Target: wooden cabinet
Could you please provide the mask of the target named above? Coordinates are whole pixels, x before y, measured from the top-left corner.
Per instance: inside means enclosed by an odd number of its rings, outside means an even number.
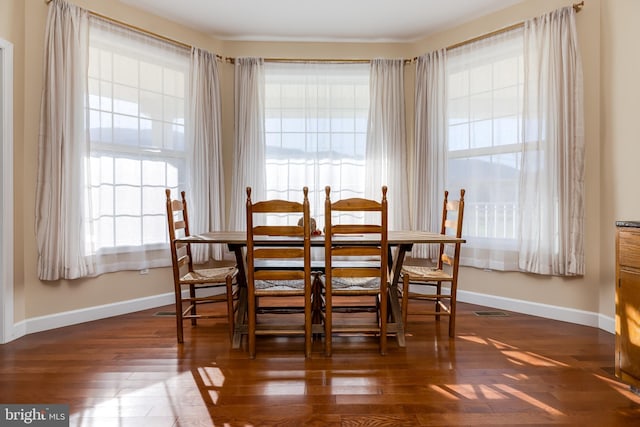
[[[616,235],[616,326],[615,371],[616,376],[637,390],[640,386],[640,222],[621,222],[616,223],[617,228]]]

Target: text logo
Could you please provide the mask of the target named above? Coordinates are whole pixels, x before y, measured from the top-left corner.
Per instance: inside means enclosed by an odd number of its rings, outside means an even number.
[[[69,405],[63,404],[0,404],[0,424],[2,427],[23,426],[51,427],[69,427]]]

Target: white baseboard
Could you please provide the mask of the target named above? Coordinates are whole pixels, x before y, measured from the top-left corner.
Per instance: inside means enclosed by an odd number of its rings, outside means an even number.
[[[134,312],[174,304],[174,295],[173,292],[121,302],[92,307],[33,318],[14,324],[13,332],[10,336],[8,342],[28,334],[39,332]],[[615,319],[598,313],[538,303],[495,296],[460,290],[458,294],[458,301],[556,320],[598,328],[610,333],[615,333]]]
[[[173,304],[175,301],[173,292],[148,297],[80,309],[27,319],[14,325],[12,332],[6,342],[12,341],[25,335],[101,319],[135,312]],[[199,295],[203,296],[216,294],[224,292],[223,288],[204,289]],[[186,298],[188,295],[188,291],[183,291]]]
[[[174,292],[142,298],[81,309],[58,313],[50,315],[31,318],[14,325],[14,328],[16,333],[14,339],[24,335],[53,329],[106,318],[162,306],[169,305],[174,303]]]
[[[550,305],[489,295],[466,291],[459,290],[457,297],[458,301],[531,315],[556,320],[598,328],[610,333],[615,333],[615,319],[595,312],[591,312],[564,307]]]

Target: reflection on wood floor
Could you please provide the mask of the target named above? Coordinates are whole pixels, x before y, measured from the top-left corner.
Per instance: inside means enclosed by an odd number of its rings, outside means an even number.
[[[185,326],[185,344],[176,344],[174,318],[154,314],[173,310],[170,306],[25,336],[0,347],[0,403],[69,403],[72,426],[230,426],[370,426],[549,425],[619,426],[640,425],[640,398],[613,377],[614,336],[597,329],[507,312],[507,316],[477,316],[475,311],[497,311],[489,308],[459,303],[456,340],[448,339],[446,320],[437,324],[432,317],[409,316],[406,348],[401,348],[390,338],[387,356],[379,356],[376,337],[335,337],[332,358],[324,357],[321,340],[315,341],[311,359],[304,359],[302,338],[258,337],[257,358],[249,361],[246,348],[231,350],[227,327],[222,320],[201,321],[197,327]]]

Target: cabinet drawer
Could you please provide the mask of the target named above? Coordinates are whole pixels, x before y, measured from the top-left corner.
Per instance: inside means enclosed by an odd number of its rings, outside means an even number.
[[[619,230],[618,233],[618,261],[620,266],[626,266],[640,268],[640,233],[627,230]]]

